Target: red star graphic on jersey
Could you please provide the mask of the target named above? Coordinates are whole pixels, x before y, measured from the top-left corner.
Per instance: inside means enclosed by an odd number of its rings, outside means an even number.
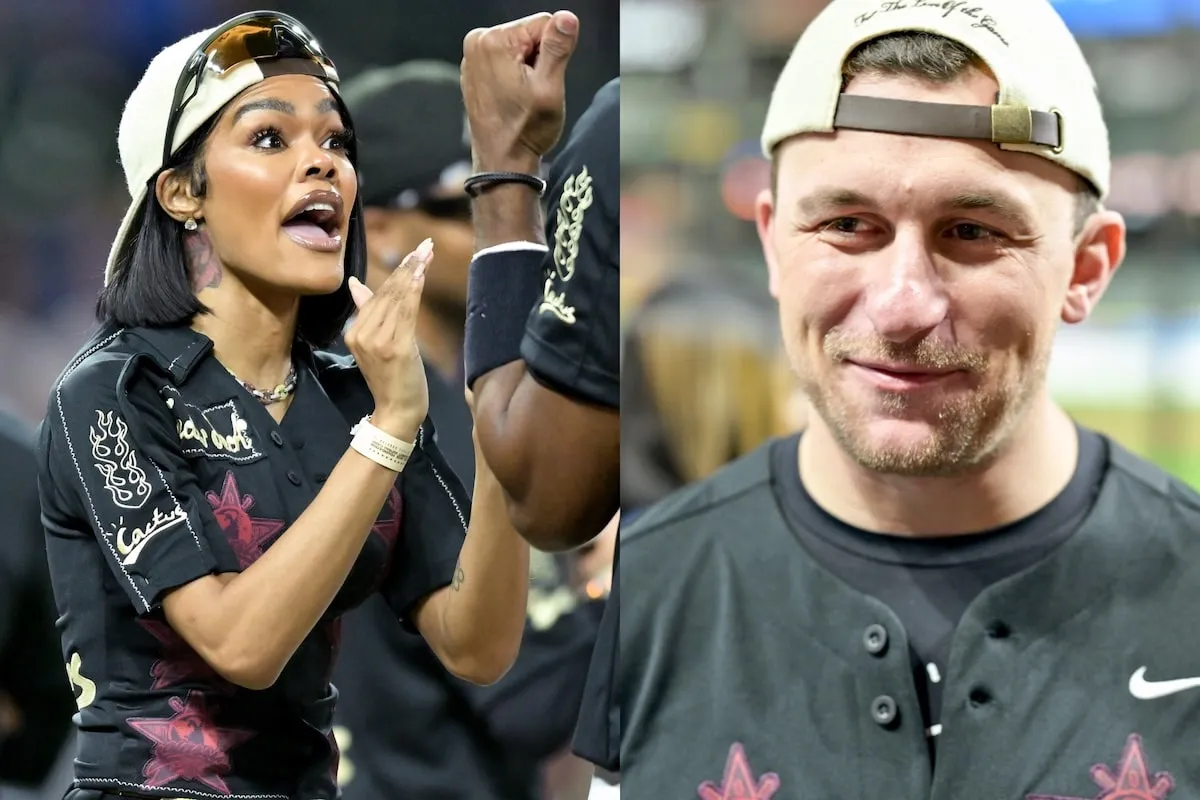
[[[225,681],[170,626],[162,621],[147,619],[138,619],[138,623],[158,640],[162,646],[162,657],[151,666],[151,674],[155,679],[152,689],[167,688],[191,680],[205,682],[222,691],[231,690],[233,686]]]
[[[282,520],[252,518],[248,513],[255,503],[253,496],[240,494],[232,471],[228,471],[220,495],[209,491],[206,496],[218,521],[225,533],[242,569],[246,569],[261,556],[263,543],[285,526]]]
[[[1093,798],[1081,798],[1057,795],[1027,795],[1025,800],[1164,800],[1175,786],[1172,776],[1166,772],[1159,772],[1151,776],[1147,769],[1140,735],[1131,734],[1127,740],[1119,766],[1115,773],[1109,766],[1102,764],[1093,766],[1090,772],[1092,779],[1102,790]]]
[[[189,692],[186,701],[173,697],[169,699],[170,706],[176,713],[168,719],[146,718],[132,718],[128,720],[129,726],[153,743],[152,756],[143,769],[147,787],[165,786],[178,779],[200,782],[223,794],[230,794],[231,790],[222,777],[230,771],[231,764],[227,751],[254,736],[252,732],[218,727],[214,724],[204,696],[196,692]]]
[[[743,746],[739,743],[734,743],[730,749],[725,768],[722,787],[718,787],[710,781],[703,782],[698,788],[698,795],[701,800],[770,800],[781,786],[778,775],[774,773],[766,773],[757,781],[753,776]]]

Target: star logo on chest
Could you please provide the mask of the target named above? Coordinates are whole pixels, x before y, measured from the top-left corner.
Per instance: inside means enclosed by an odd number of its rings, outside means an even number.
[[[262,555],[264,543],[285,527],[282,520],[251,517],[248,512],[256,503],[250,494],[241,495],[233,471],[228,471],[220,495],[210,491],[206,497],[219,524],[226,534],[229,543],[242,569],[246,569]]]
[[[751,769],[743,747],[740,743],[734,743],[730,749],[725,767],[722,785],[717,787],[712,781],[706,781],[698,787],[699,800],[771,800],[780,787],[780,779],[776,773],[766,773],[756,780]]]
[[[1093,798],[1082,798],[1073,796],[1032,794],[1026,796],[1026,800],[1165,800],[1174,787],[1173,777],[1167,771],[1150,774],[1147,768],[1141,737],[1132,733],[1128,738],[1118,767],[1115,771],[1107,765],[1101,764],[1093,766],[1090,772],[1092,779],[1102,791]]]

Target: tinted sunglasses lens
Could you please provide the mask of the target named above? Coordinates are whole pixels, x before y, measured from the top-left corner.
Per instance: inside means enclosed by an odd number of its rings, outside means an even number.
[[[315,38],[299,22],[289,17],[274,14],[241,18],[232,22],[226,29],[218,31],[193,56],[177,83],[164,143],[163,165],[169,163],[174,132],[183,109],[198,90],[200,81],[207,70],[220,75],[244,63],[269,59],[298,59],[311,62],[313,73],[337,80],[336,69]]]
[[[276,17],[262,17],[237,24],[217,35],[204,51],[208,68],[220,74],[248,61],[275,58],[301,58],[314,61],[331,68],[332,64],[313,36],[298,24]]]

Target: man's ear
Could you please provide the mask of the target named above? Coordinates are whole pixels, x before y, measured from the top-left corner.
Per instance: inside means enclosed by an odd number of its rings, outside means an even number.
[[[159,203],[169,216],[181,223],[190,218],[200,219],[201,201],[192,194],[190,176],[180,170],[164,170],[157,178],[155,184],[155,194]]]
[[[1061,311],[1061,319],[1068,324],[1076,324],[1086,320],[1109,285],[1113,275],[1124,259],[1126,247],[1126,228],[1124,220],[1119,213],[1105,210],[1092,215],[1078,236],[1073,270]]]

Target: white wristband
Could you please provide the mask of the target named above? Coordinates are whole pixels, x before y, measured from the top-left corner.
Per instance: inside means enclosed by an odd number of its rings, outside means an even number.
[[[405,442],[381,430],[372,424],[369,414],[350,430],[353,436],[351,447],[365,457],[384,467],[397,473],[402,472],[414,449],[414,443]]]

